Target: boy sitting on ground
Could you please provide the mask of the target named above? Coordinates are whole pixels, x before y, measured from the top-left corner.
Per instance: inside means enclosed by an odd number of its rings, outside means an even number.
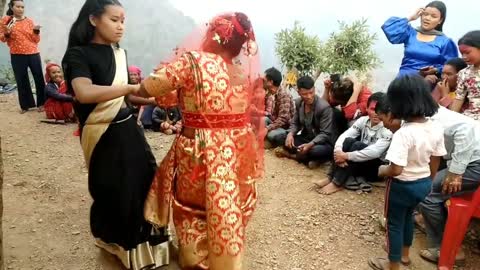
[[[367,115],[360,118],[346,131],[336,141],[334,153],[334,164],[326,179],[316,183],[319,193],[325,195],[329,195],[341,190],[346,184],[348,189],[360,189],[365,192],[371,191],[372,187],[367,182],[378,181],[378,169],[384,162],[384,156],[390,144],[392,136],[392,132],[385,127],[375,112],[375,106],[385,98],[385,93],[375,93],[368,99],[367,106]]]

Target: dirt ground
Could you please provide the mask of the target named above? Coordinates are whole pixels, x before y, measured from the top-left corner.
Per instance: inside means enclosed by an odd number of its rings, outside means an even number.
[[[89,231],[89,208],[91,203],[87,188],[87,175],[78,137],[71,136],[76,125],[56,125],[41,123],[44,115],[35,111],[20,115],[15,94],[0,95],[0,131],[5,169],[4,192],[4,246],[6,269],[24,270],[39,269],[58,270],[93,269],[122,269],[116,260],[95,247]],[[376,187],[371,194],[360,194],[345,191],[325,198],[309,190],[313,182],[324,176],[325,167],[317,170],[310,170],[292,161],[278,159],[268,150],[266,156],[267,170],[265,179],[259,184],[259,204],[247,231],[247,251],[244,269],[257,270],[368,269],[367,259],[372,256],[384,256],[381,246],[384,240],[384,234],[378,226],[377,219],[382,214],[384,189]],[[158,161],[162,159],[173,137],[152,133],[146,133]],[[412,256],[413,266],[409,269],[433,270],[436,266],[423,262],[418,256],[418,249],[424,245],[424,235],[417,234]],[[470,250],[474,247],[475,232],[468,236],[467,267],[462,269],[479,269],[480,258]],[[165,269],[179,269],[173,264]]]

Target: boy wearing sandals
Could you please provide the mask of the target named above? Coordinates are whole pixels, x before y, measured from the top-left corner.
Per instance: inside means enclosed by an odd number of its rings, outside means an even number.
[[[383,159],[391,141],[392,136],[392,132],[385,127],[375,112],[376,103],[385,98],[385,94],[378,92],[369,97],[367,104],[367,110],[368,116],[364,116],[360,118],[346,131],[339,137],[335,144],[335,153],[334,151],[335,163],[327,178],[316,184],[320,188],[319,193],[325,195],[329,195],[341,190],[346,185],[350,185],[350,189],[360,189],[366,192],[371,191],[371,185],[366,181],[378,181],[377,171],[380,166],[384,163]]]

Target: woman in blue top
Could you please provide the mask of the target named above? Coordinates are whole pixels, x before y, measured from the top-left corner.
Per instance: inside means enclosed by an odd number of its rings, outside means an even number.
[[[458,57],[458,50],[456,44],[442,32],[444,23],[446,18],[446,7],[444,3],[440,1],[433,1],[424,8],[417,9],[416,13],[408,18],[391,17],[381,26],[387,38],[392,44],[404,44],[405,49],[403,58],[398,75],[400,76],[413,73],[420,74],[433,84],[438,80],[442,67],[446,61],[451,58]],[[421,17],[421,26],[417,28],[412,27],[409,22],[416,20]]]

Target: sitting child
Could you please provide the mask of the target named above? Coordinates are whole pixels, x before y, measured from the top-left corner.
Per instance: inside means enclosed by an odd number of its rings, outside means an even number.
[[[177,106],[173,107],[163,108],[158,106],[153,110],[152,119],[152,130],[156,132],[162,132],[168,135],[180,132],[182,127],[182,118],[180,110]]]
[[[433,99],[430,92],[430,84],[418,75],[405,75],[394,80],[388,88],[387,99],[390,109],[389,114],[380,116],[381,120],[385,122],[391,122],[392,118],[404,120],[404,124],[394,133],[391,144],[386,156],[391,165],[381,165],[377,176],[388,178],[385,206],[387,221],[387,244],[385,248],[388,253],[388,258],[372,258],[367,262],[372,269],[383,270],[399,270],[401,264],[410,265],[409,251],[413,241],[413,231],[414,225],[412,216],[415,208],[431,192],[432,179],[437,172],[441,157],[446,154],[443,132],[442,128],[427,118],[432,116],[438,111],[438,105]]]
[[[367,104],[367,110],[368,116],[364,116],[360,118],[345,132],[340,136],[336,142],[334,151],[335,163],[327,178],[317,184],[320,194],[329,195],[341,190],[346,184],[353,185],[366,192],[371,191],[372,186],[366,182],[378,180],[378,167],[384,163],[383,158],[390,144],[392,132],[383,126],[383,124],[375,112],[375,106],[385,98],[385,94],[378,92],[369,97]]]
[[[52,119],[60,121],[71,122],[75,122],[76,120],[75,115],[73,109],[73,103],[76,99],[71,95],[67,94],[67,88],[64,79],[63,73],[59,65],[53,63],[49,63],[46,68],[45,76],[46,84],[45,90],[47,99],[45,103],[44,108],[46,115],[47,119]]]

